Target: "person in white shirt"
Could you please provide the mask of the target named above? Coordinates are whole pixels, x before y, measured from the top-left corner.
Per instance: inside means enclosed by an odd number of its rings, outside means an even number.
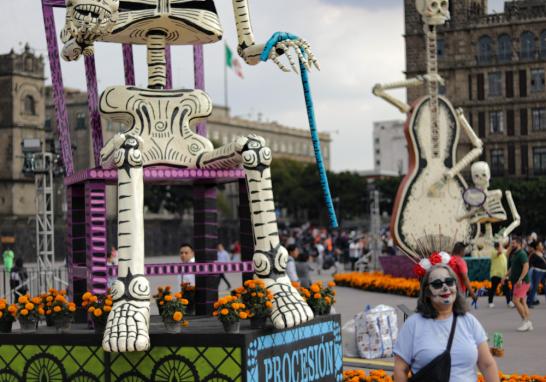
[[[296,269],[295,260],[299,255],[299,249],[296,245],[292,244],[288,245],[287,249],[288,253],[288,259],[286,267],[286,273],[289,278],[291,282],[299,282],[299,278],[298,278]]]
[[[195,256],[193,248],[189,243],[183,243],[180,247],[179,251],[180,259],[182,263],[195,263]],[[195,287],[195,274],[182,274],[178,276],[179,281],[179,285],[182,285],[182,283],[187,283]]]
[[[222,243],[218,243],[217,246],[217,262],[222,263],[226,263],[231,261],[229,253],[226,251]],[[220,275],[219,273],[218,288],[222,280],[226,283],[227,289],[227,290],[231,289],[231,285],[224,273],[221,273]]]

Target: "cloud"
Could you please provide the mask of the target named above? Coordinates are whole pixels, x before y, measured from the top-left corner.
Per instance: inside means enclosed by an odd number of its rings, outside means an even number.
[[[379,9],[400,8],[403,4],[403,0],[319,0],[322,2],[330,5],[339,6],[346,6],[362,8],[371,9]]]

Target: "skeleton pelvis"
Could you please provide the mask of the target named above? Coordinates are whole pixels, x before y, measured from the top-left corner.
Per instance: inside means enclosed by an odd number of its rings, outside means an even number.
[[[100,107],[101,114],[104,119],[119,122],[128,127],[124,134],[139,136],[144,140],[141,149],[144,165],[165,164],[186,167],[195,167],[198,156],[202,153],[213,149],[212,142],[194,132],[191,127],[211,114],[212,110],[212,103],[210,97],[204,92],[200,90],[157,90],[120,86],[114,86],[106,89],[101,96]]]

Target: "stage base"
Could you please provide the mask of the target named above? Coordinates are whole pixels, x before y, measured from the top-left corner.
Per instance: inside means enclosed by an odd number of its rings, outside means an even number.
[[[41,327],[37,333],[30,334],[16,333],[0,335],[0,381],[5,382],[65,382],[135,382],[158,381],[181,382],[229,382],[233,381],[266,382],[342,381],[342,350],[340,316],[336,315],[319,316],[307,324],[291,329],[276,332],[271,326],[261,330],[251,330],[248,322],[243,322],[240,334],[225,334],[221,325],[215,318],[194,318],[182,334],[166,334],[160,321],[152,320],[151,331],[152,348],[146,352],[124,353],[107,353],[102,351],[100,336],[82,326],[76,326],[68,333],[58,334],[51,328]]]

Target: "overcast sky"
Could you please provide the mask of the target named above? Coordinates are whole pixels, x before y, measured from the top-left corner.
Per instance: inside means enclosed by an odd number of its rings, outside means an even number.
[[[330,131],[333,139],[331,164],[334,170],[364,170],[373,168],[372,135],[372,122],[404,118],[395,109],[371,94],[371,87],[378,82],[388,82],[402,79],[405,62],[403,32],[403,0],[278,0],[272,1],[250,0],[252,21],[257,42],[265,42],[275,31],[287,31],[306,38],[320,62],[321,70],[310,75],[319,131]],[[243,65],[244,80],[239,79],[232,72],[228,74],[229,104],[233,115],[256,119],[260,112],[263,119],[274,121],[293,127],[308,128],[305,107],[299,76],[282,72],[271,62],[251,67]],[[2,6],[0,18],[0,53],[8,52],[12,47],[20,51],[26,41],[39,53],[47,55],[40,0],[0,0]],[[96,44],[96,59],[100,90],[107,86],[123,84],[121,46],[112,44]],[[205,75],[206,89],[215,104],[224,105],[224,48],[222,43],[205,46],[206,71]],[[174,47],[173,52],[174,86],[193,87],[191,47]],[[237,41],[231,0],[217,0],[216,4],[224,29],[224,41],[235,51]],[[62,63],[65,86],[83,89],[86,85],[82,59],[79,63]],[[137,85],[146,86],[145,49],[139,46],[135,51]],[[56,9],[55,13],[58,32],[63,24],[64,10]],[[490,0],[490,10],[501,11],[502,0]],[[45,73],[49,80],[48,66]]]

